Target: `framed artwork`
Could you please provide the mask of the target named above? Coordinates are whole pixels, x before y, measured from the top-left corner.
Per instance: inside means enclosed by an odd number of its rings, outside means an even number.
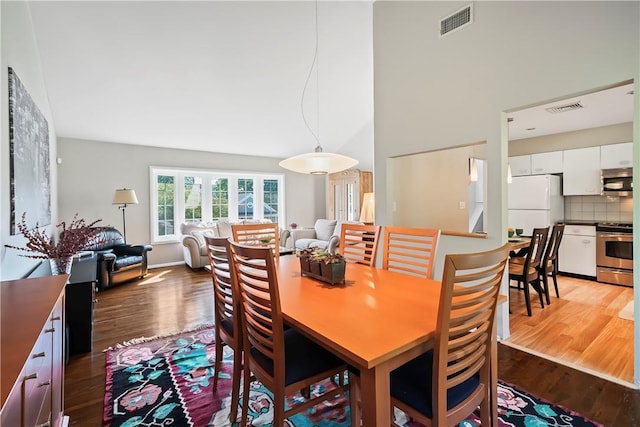
[[[9,67],[8,72],[9,94],[9,136],[10,158],[10,199],[11,203],[10,224],[10,235],[19,234],[16,225],[20,222],[22,215],[26,212],[26,220],[29,227],[51,225],[50,151],[48,122],[33,100],[13,69]]]

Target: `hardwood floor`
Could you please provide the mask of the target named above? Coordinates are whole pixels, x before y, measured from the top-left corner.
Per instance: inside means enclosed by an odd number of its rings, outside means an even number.
[[[213,321],[213,307],[210,275],[204,271],[194,272],[184,265],[152,270],[144,280],[121,285],[98,294],[94,312],[93,352],[72,357],[66,369],[65,382],[65,412],[70,418],[70,425],[86,427],[102,426],[103,405],[105,381],[105,360],[103,349],[136,337],[163,335]],[[607,426],[640,426],[640,392],[500,344],[498,353],[499,379],[515,384],[534,394],[579,412],[586,416]],[[560,295],[564,298],[563,288]]]
[[[633,288],[611,285],[559,275],[560,298],[555,298],[555,291],[551,289],[551,304],[542,309],[535,293],[532,294],[532,317],[527,316],[524,301],[524,292],[516,289],[510,289],[511,308],[512,312],[510,316],[511,336],[504,344],[525,348],[551,357],[575,367],[633,384],[633,321],[620,318],[619,313],[633,297]]]

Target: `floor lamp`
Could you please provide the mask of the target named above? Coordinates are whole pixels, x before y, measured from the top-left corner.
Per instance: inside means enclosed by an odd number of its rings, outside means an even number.
[[[124,189],[116,189],[115,192],[112,204],[116,205],[120,205],[118,208],[122,210],[123,224],[123,234],[125,245],[126,243],[126,222],[125,211],[128,204],[137,204],[139,203],[134,190],[130,189],[122,188]]]

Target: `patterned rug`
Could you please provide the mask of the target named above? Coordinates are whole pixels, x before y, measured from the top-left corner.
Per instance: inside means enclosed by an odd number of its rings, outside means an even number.
[[[214,356],[214,332],[212,327],[208,326],[162,338],[142,338],[133,340],[106,350],[106,385],[104,411],[104,426],[170,426],[178,427],[231,426],[228,420],[230,401],[231,375],[233,363],[232,352],[225,345],[224,358],[218,382],[218,392],[214,395],[211,390]],[[499,426],[602,426],[588,420],[576,413],[533,396],[512,385],[499,382]],[[340,427],[349,425],[350,414],[347,396],[340,395],[303,413],[294,415],[286,421],[286,427]],[[248,426],[272,426],[272,394],[258,382],[253,382],[251,386],[249,407]],[[416,427],[422,425],[409,420],[401,411],[395,411],[397,424],[404,427]],[[318,394],[334,386],[330,380],[315,386],[313,393]],[[463,427],[476,427],[481,424],[475,416],[459,425]],[[291,405],[303,398],[299,395],[288,396],[287,404]]]

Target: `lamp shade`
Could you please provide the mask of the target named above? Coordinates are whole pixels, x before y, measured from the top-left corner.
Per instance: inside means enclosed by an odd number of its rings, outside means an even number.
[[[122,189],[116,189],[115,192],[112,204],[124,205],[131,204],[139,204],[135,191],[132,189],[128,189],[124,188]]]
[[[375,221],[375,194],[372,192],[363,194],[363,201],[361,209],[360,222],[367,224],[373,224]]]
[[[321,151],[311,152],[291,157],[281,161],[279,165],[284,168],[295,172],[307,174],[315,174],[319,175],[338,172],[354,167],[358,164],[358,160],[342,155],[334,153],[326,153]]]

